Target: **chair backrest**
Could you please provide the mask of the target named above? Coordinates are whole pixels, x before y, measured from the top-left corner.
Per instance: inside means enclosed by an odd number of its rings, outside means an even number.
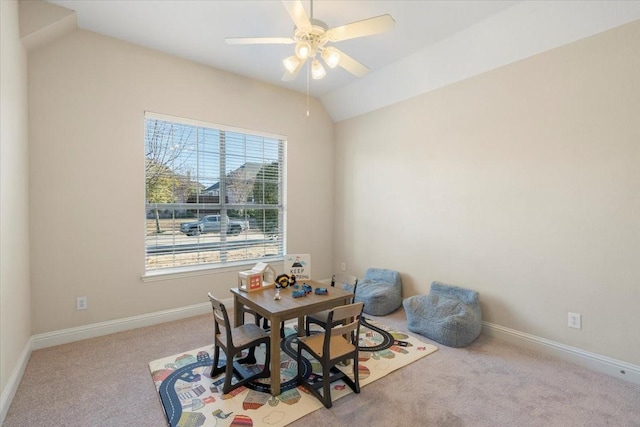
[[[209,299],[212,305],[215,327],[215,333],[217,336],[220,332],[220,325],[225,329],[225,331],[229,343],[231,339],[230,322],[226,308],[222,302],[216,298],[211,295],[213,294],[209,293],[208,294]]]
[[[343,289],[348,290],[352,290],[354,297],[352,298],[352,302],[355,302],[355,298],[358,282],[358,278],[352,275],[344,273],[337,273],[332,276],[331,286],[335,286],[336,284]]]
[[[353,294],[352,303],[355,303],[356,292],[357,290],[358,280],[356,277],[355,280],[353,287]]]
[[[327,325],[331,325],[333,322],[343,320],[350,320],[350,322],[345,324],[339,324],[331,328],[325,329],[325,334],[323,354],[328,354],[329,350],[331,337],[340,336],[349,336],[351,342],[357,344],[359,332],[361,314],[365,303],[359,302],[338,307],[330,311],[327,321]]]

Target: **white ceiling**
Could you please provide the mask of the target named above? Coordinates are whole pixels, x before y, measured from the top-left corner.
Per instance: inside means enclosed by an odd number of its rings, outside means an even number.
[[[446,69],[453,70],[452,76],[459,79],[577,39],[640,17],[640,2],[570,1],[543,2],[501,1],[420,1],[314,0],[313,16],[332,27],[384,14],[392,14],[397,24],[392,32],[336,43],[337,47],[372,70],[360,80],[340,68],[328,69],[325,79],[310,81],[309,92],[320,99],[334,120],[341,120],[445,84],[447,78],[438,77],[438,85],[413,84],[416,90],[408,89],[402,75],[411,66],[434,68],[432,64],[424,64],[424,55],[442,57],[442,48],[447,50]],[[303,93],[307,91],[307,78],[303,72],[292,82],[280,81],[284,71],[281,60],[292,54],[293,45],[226,45],[224,37],[289,37],[293,35],[293,23],[281,2],[273,0],[248,1],[138,0],[47,0],[51,3],[76,11],[79,27],[200,63]],[[492,43],[505,57],[493,64],[486,64],[485,56],[494,57],[481,42]],[[358,104],[358,99],[371,95],[373,82],[386,85],[375,101]],[[522,40],[527,47],[524,52],[516,45],[506,47],[500,45],[505,39]],[[574,30],[579,20],[594,21],[587,29]],[[531,42],[540,38],[546,39],[541,47],[531,47]],[[548,25],[559,41],[548,42]],[[482,52],[484,56],[469,63],[474,51]],[[395,87],[399,87],[388,102],[383,98]],[[455,72],[461,65],[465,70],[464,75]],[[309,15],[309,0],[302,1]],[[529,31],[527,22],[538,22]],[[524,28],[526,39],[519,38]],[[568,19],[555,19],[560,14]],[[609,16],[603,23],[602,14]],[[460,43],[461,34],[466,42]]]

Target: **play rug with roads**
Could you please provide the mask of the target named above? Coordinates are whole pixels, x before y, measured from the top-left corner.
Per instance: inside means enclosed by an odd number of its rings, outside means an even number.
[[[149,367],[170,427],[203,426],[231,427],[236,426],[284,426],[316,410],[324,407],[321,402],[296,383],[297,366],[296,359],[297,338],[294,327],[287,325],[285,329],[286,335],[281,345],[281,394],[276,397],[270,395],[269,379],[261,379],[234,390],[227,394],[222,394],[224,374],[211,378],[210,373],[212,364],[213,344],[150,362]],[[436,351],[437,347],[420,341],[403,332],[395,331],[380,323],[362,318],[359,340],[359,377],[361,387]],[[332,382],[331,393],[333,401],[353,392],[342,380]],[[259,346],[256,351],[257,365],[254,369],[260,369],[264,359],[264,346]],[[312,369],[307,375],[316,375],[320,370],[318,363],[311,363]],[[349,375],[352,371],[352,366],[343,366],[344,371]],[[362,389],[361,393],[366,393],[366,389]]]

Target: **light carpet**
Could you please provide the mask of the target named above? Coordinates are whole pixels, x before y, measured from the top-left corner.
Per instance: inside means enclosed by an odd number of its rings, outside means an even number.
[[[297,364],[295,360],[296,342],[295,330],[289,324],[285,328],[286,337],[281,348],[281,394],[276,397],[270,396],[268,379],[256,381],[226,394],[221,392],[225,374],[213,378],[209,377],[213,355],[213,344],[150,362],[149,368],[159,394],[170,427],[205,426],[229,427],[242,426],[271,427],[284,426],[312,412],[324,407],[321,402],[300,386],[296,386]],[[403,332],[396,331],[380,323],[370,320],[363,320],[360,332],[359,375],[361,387],[436,351],[437,347],[420,341]],[[331,396],[334,402],[353,391],[342,381],[337,381],[332,384]],[[264,346],[260,346],[255,353],[259,364],[264,362]],[[348,375],[353,367],[347,366],[343,369]],[[321,371],[316,363],[314,373]]]

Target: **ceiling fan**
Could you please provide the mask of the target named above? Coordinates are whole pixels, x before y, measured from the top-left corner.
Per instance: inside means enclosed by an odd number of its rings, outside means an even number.
[[[289,1],[281,0],[295,25],[293,37],[234,37],[226,38],[225,42],[232,45],[247,44],[295,44],[295,54],[283,60],[286,71],[282,78],[283,82],[295,79],[298,74],[308,60],[311,60],[311,76],[315,79],[322,79],[327,73],[317,57],[320,56],[330,68],[340,67],[360,78],[369,72],[368,68],[329,43],[372,35],[392,30],[395,26],[395,22],[392,16],[388,14],[358,21],[338,27],[330,28],[322,21],[313,18],[313,0],[310,0],[310,18],[306,13],[300,0]]]

